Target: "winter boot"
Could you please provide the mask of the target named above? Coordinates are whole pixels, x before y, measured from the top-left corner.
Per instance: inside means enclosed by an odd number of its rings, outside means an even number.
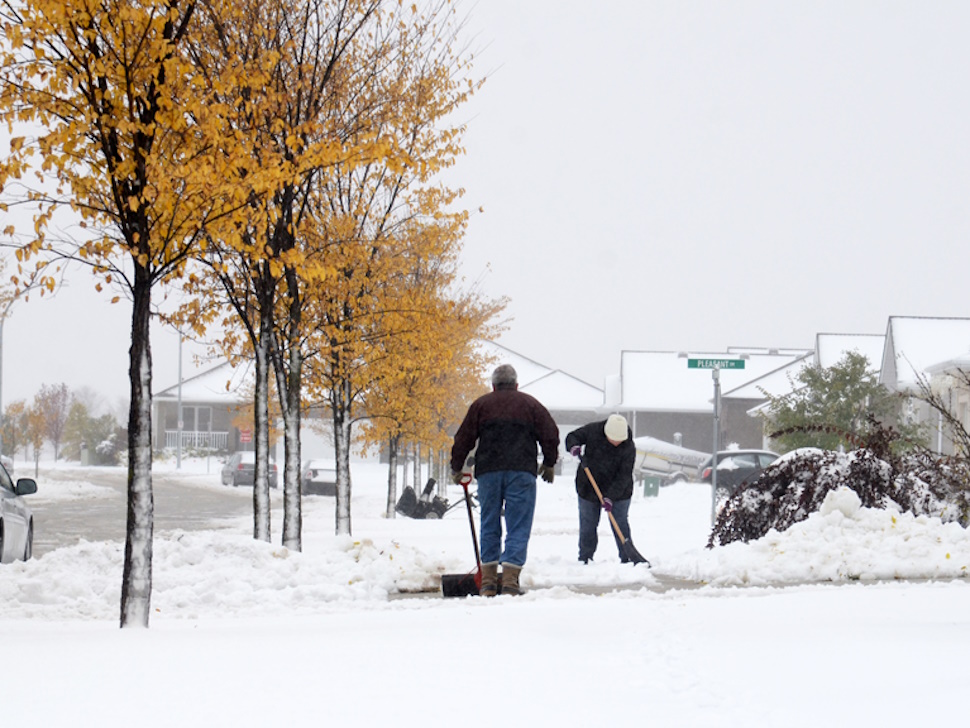
[[[481,563],[481,570],[482,578],[481,580],[480,595],[486,597],[493,597],[497,595],[498,591],[498,562]]]
[[[518,595],[522,594],[519,583],[519,578],[522,566],[505,563],[502,566],[502,594],[509,595]]]

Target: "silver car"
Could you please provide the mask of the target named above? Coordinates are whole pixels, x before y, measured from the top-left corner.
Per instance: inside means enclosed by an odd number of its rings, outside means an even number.
[[[315,459],[305,461],[301,469],[301,491],[305,494],[336,496],[336,488],[337,474],[332,460]]]
[[[33,529],[33,514],[21,496],[32,494],[38,490],[35,480],[28,478],[21,478],[15,484],[6,469],[0,464],[0,562],[7,563],[17,560],[29,560],[32,555]]]

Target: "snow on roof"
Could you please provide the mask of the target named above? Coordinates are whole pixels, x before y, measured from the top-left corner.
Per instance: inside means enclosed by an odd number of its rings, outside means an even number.
[[[885,339],[885,334],[841,334],[821,333],[816,335],[816,347],[814,352],[804,355],[758,379],[753,380],[733,390],[721,392],[723,398],[754,399],[762,398],[765,393],[773,397],[781,396],[792,392],[798,376],[804,367],[815,365],[825,368],[838,364],[847,352],[854,351],[866,357],[873,369],[877,371],[881,363]],[[760,404],[748,412],[755,412],[761,408]]]
[[[954,370],[960,370],[964,372],[970,372],[970,352],[962,354],[931,365],[926,368],[927,374],[940,374]]]
[[[538,399],[547,409],[554,410],[583,409],[597,409],[603,406],[603,391],[593,386],[559,370],[555,370],[540,378],[524,386],[520,386],[520,390]]]
[[[915,391],[918,387],[918,378],[927,376],[929,368],[965,353],[970,349],[970,318],[909,317],[893,316],[888,319],[886,341],[879,381],[894,391]]]
[[[846,353],[854,351],[866,357],[871,365],[872,369],[878,372],[881,367],[886,339],[886,334],[851,334],[819,333],[816,337],[815,363],[822,368],[828,368],[839,363]]]
[[[520,388],[525,386],[549,374],[552,369],[513,351],[495,342],[482,340],[478,342],[479,350],[490,360],[482,374],[485,383],[491,387],[491,374],[495,367],[504,364],[511,364],[516,371]]]
[[[554,370],[491,341],[480,341],[479,345],[482,352],[488,356],[490,363],[483,373],[483,377],[489,388],[491,373],[499,364],[511,364],[516,370],[520,390],[535,397],[548,409],[597,409],[603,405],[603,390],[581,380],[558,369]]]
[[[181,382],[181,400],[185,403],[210,403],[223,402],[228,405],[238,404],[242,400],[249,397],[254,385],[254,367],[247,361],[233,368],[227,361]],[[178,383],[155,394],[154,399],[176,400],[179,396]]]
[[[722,398],[747,399],[764,399],[767,395],[773,397],[781,396],[790,393],[796,387],[798,374],[807,366],[811,366],[813,362],[813,353],[804,353],[795,359],[775,369],[732,390],[724,390],[722,385]]]
[[[736,355],[747,354],[780,355],[785,356],[800,356],[811,350],[803,348],[788,348],[766,347],[747,347],[729,346],[726,350],[728,354]]]
[[[712,412],[713,387],[712,370],[688,369],[687,358],[726,358],[723,352],[706,353],[623,351],[621,357],[622,394],[618,409],[649,411]],[[722,391],[731,391],[780,368],[809,353],[808,349],[778,351],[765,349],[776,353],[747,353],[744,369],[721,369],[720,381]]]

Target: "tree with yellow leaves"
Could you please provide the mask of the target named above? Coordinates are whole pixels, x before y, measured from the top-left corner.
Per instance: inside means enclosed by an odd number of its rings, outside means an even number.
[[[389,228],[392,210],[409,196],[402,191],[417,179],[424,183],[456,155],[458,130],[440,124],[474,89],[462,76],[466,61],[454,56],[454,13],[448,0],[414,6],[366,0],[278,0],[245,3],[247,24],[223,30],[193,50],[215,80],[223,66],[244,55],[276,59],[274,69],[265,82],[242,87],[245,113],[233,126],[262,165],[277,171],[276,182],[268,194],[254,197],[244,224],[236,217],[217,232],[210,227],[211,242],[204,258],[216,273],[228,302],[238,317],[236,325],[225,319],[225,348],[234,356],[253,356],[256,368],[257,474],[259,470],[260,413],[266,411],[264,372],[272,364],[284,426],[284,547],[301,549],[301,506],[299,486],[301,412],[308,397],[304,396],[304,364],[319,351],[334,352],[333,342],[317,335],[321,300],[340,301],[359,296],[361,278],[375,277],[380,266],[399,265],[392,254],[374,255],[385,243],[373,230]],[[370,324],[343,318],[351,333],[341,332],[338,357],[348,354],[344,347]],[[428,190],[426,199],[454,199]]]
[[[314,211],[317,179],[336,162],[352,167],[389,155],[389,144],[367,129],[367,113],[363,100],[376,98],[387,59],[399,55],[392,45],[397,38],[386,30],[404,25],[395,21],[401,5],[377,0],[247,0],[241,4],[243,21],[229,28],[212,19],[208,34],[191,47],[198,67],[208,69],[207,81],[224,106],[236,108],[232,123],[235,140],[244,140],[254,161],[275,173],[267,189],[251,198],[245,216],[236,217],[208,233],[210,243],[201,259],[213,275],[188,282],[193,291],[233,312],[221,322],[226,333],[221,345],[232,358],[251,357],[255,360],[256,484],[254,493],[255,537],[269,539],[269,505],[265,474],[269,376],[274,374],[284,426],[284,507],[283,546],[301,550],[300,447],[299,436],[302,400],[303,300],[306,287],[325,285],[331,270],[325,251],[317,247],[319,218]],[[232,87],[219,83],[224,71],[242,60],[266,69],[266,73]],[[196,311],[217,310],[192,303]]]
[[[214,98],[229,114],[232,135],[227,144],[244,144],[254,164],[274,172],[268,188],[251,196],[243,214],[207,231],[207,247],[198,258],[208,271],[185,281],[186,290],[194,297],[179,314],[179,318],[208,322],[218,317],[224,333],[220,345],[231,361],[252,359],[255,371],[253,407],[255,463],[254,484],[254,538],[269,541],[271,537],[269,490],[270,401],[277,318],[288,319],[288,311],[278,311],[279,289],[283,285],[284,259],[305,269],[311,278],[314,267],[291,242],[303,223],[299,212],[309,179],[334,156],[344,153],[332,138],[318,132],[321,112],[331,91],[328,81],[347,48],[339,49],[343,32],[353,38],[379,3],[344,0],[243,0],[238,23],[226,25],[218,14],[203,13],[204,30],[191,45],[192,56]],[[297,470],[284,468],[284,499],[299,509]],[[239,65],[258,69],[230,85],[224,82]],[[300,537],[284,526],[283,545],[300,551]]]
[[[118,285],[131,302],[128,516],[120,617],[122,626],[147,626],[150,613],[153,517],[151,423],[152,360],[149,333],[153,288],[178,277],[202,241],[206,226],[244,205],[260,169],[246,167],[251,158],[238,155],[239,148],[213,142],[224,137],[223,109],[206,98],[200,74],[182,50],[193,32],[195,15],[203,3],[192,0],[26,0],[5,4],[0,19],[6,43],[0,56],[0,118],[18,133],[0,167],[4,204],[30,204],[34,213],[29,237],[17,251],[21,261],[64,259],[86,264],[104,283]],[[50,233],[52,221],[66,210],[86,233],[83,240],[58,239]],[[232,24],[233,3],[211,0],[207,3]],[[240,197],[239,178],[248,178]]]
[[[463,127],[448,121],[452,113],[471,96],[478,84],[467,77],[471,60],[457,44],[460,23],[450,0],[438,0],[418,5],[383,4],[356,65],[345,66],[351,72],[333,99],[331,128],[338,129],[345,146],[363,151],[322,170],[315,182],[307,209],[314,223],[300,242],[323,257],[327,278],[314,286],[297,267],[287,272],[283,301],[294,314],[298,303],[303,319],[291,316],[274,362],[287,363],[277,379],[287,381],[291,411],[298,411],[301,401],[328,401],[333,418],[337,462],[336,533],[350,533],[351,491],[349,457],[352,404],[368,376],[360,366],[375,336],[374,313],[386,309],[378,282],[389,280],[406,264],[406,241],[398,233],[403,221],[421,216],[451,221],[451,225],[463,227],[467,213],[446,211],[458,194],[433,184],[434,177],[461,153],[459,142]],[[299,397],[303,380],[311,383],[310,397]],[[311,368],[306,377],[296,375],[305,360]],[[298,428],[287,424],[287,438],[298,433]],[[344,376],[351,371],[363,377]]]
[[[365,442],[385,445],[389,463],[386,516],[393,519],[398,498],[396,474],[399,455],[405,445],[434,452],[447,446],[469,403],[485,392],[481,374],[486,366],[476,342],[494,337],[501,328],[494,318],[504,309],[505,301],[489,301],[474,293],[448,296],[453,284],[452,270],[432,264],[423,270],[416,269],[407,288],[409,301],[399,309],[382,318],[389,333],[378,342],[383,354],[374,363],[375,376],[363,399],[363,409],[367,416],[362,435]]]
[[[341,267],[343,277],[313,297],[308,312],[317,322],[316,340],[321,351],[308,360],[308,390],[327,403],[333,421],[337,459],[336,533],[351,533],[349,461],[353,425],[360,420],[367,422],[363,438],[370,443],[386,442],[391,445],[388,493],[389,513],[396,498],[396,457],[399,445],[409,442],[441,447],[448,426],[461,416],[448,408],[478,378],[468,373],[479,370],[471,344],[475,338],[493,335],[498,327],[492,321],[504,306],[504,301],[490,302],[473,295],[455,296],[450,292],[464,217],[441,214],[436,222],[422,221],[416,216],[391,228],[395,234],[382,237],[379,246],[349,237],[337,248],[349,261]],[[330,260],[341,260],[333,250]]]

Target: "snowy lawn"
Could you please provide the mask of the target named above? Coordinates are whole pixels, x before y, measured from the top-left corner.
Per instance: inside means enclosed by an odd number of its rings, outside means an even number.
[[[10,678],[0,708],[9,726],[285,726],[572,725],[748,726],[909,725],[961,716],[962,670],[970,644],[970,541],[965,530],[930,519],[859,508],[851,493],[834,494],[822,512],[782,534],[708,551],[710,489],[693,483],[669,487],[652,499],[636,494],[631,512],[634,543],[655,567],[621,565],[605,518],[595,563],[585,566],[576,561],[577,515],[570,475],[541,486],[523,597],[444,599],[432,593],[442,573],[465,573],[475,565],[466,511],[460,505],[440,521],[383,518],[385,471],[377,465],[354,464],[353,538],[333,536],[333,499],[305,497],[302,554],[280,548],[280,493],[274,493],[273,544],[253,542],[251,519],[240,519],[237,536],[224,531],[156,533],[151,629],[118,630],[123,543],[83,543],[0,569],[0,640],[17,680]],[[80,471],[60,494],[39,492],[32,502],[39,524],[45,498],[105,497]],[[213,488],[219,474],[201,475],[187,467],[186,481]]]

